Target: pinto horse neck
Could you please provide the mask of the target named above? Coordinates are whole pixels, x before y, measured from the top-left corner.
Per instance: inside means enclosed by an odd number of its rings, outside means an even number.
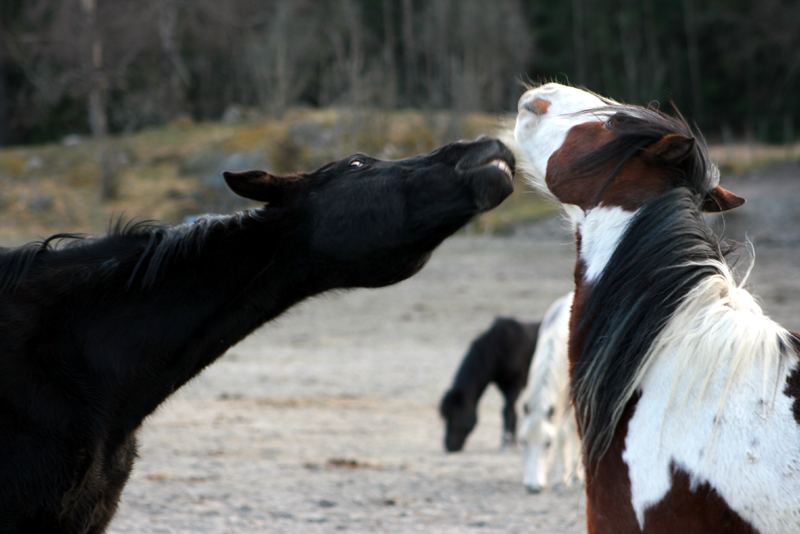
[[[797,389],[788,378],[798,359],[788,333],[764,316],[749,294],[735,284],[714,236],[702,218],[698,197],[682,187],[662,194],[632,213],[614,206],[590,209],[577,228],[576,296],[571,321],[570,355],[573,398],[584,443],[590,532],[749,532],[798,527],[797,518],[787,517],[787,510],[796,504],[784,500],[771,518],[751,512],[777,496],[767,494],[763,499],[724,474],[715,457],[743,453],[726,437],[741,431],[752,434],[748,446],[755,451],[760,439],[774,441],[761,452],[745,452],[764,464],[782,461],[778,440],[789,439],[797,422],[789,411],[781,411],[781,403],[797,400]],[[760,402],[776,435],[764,436],[747,411],[742,417],[739,408]],[[702,422],[694,435],[689,432],[693,419],[685,414],[694,409],[715,420],[705,435]],[[740,416],[742,429],[727,430],[724,421]],[[754,376],[769,378],[763,387],[749,389]],[[661,446],[666,450],[666,459],[648,452]],[[786,394],[770,404],[774,390]],[[753,484],[765,483],[755,474]],[[673,432],[683,430],[688,434],[678,437]]]

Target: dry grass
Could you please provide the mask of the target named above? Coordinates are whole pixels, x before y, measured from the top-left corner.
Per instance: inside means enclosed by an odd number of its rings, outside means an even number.
[[[169,125],[119,137],[110,141],[119,163],[119,198],[105,203],[100,200],[100,155],[106,146],[89,139],[72,147],[58,144],[0,149],[0,238],[6,243],[14,243],[59,231],[102,232],[115,215],[177,222],[196,213],[234,209],[240,205],[223,187],[219,174],[225,166],[263,166],[278,173],[313,169],[326,162],[359,151],[385,158],[399,158],[429,150],[449,141],[493,134],[509,124],[510,117],[475,113],[465,114],[403,110],[393,112],[331,108],[322,110],[292,109],[279,119],[262,117],[237,123],[196,123],[184,118]],[[506,232],[515,225],[551,212],[554,208],[518,183],[516,193],[498,209],[481,217],[467,231]],[[737,145],[712,148],[712,154],[725,170],[739,173],[787,159],[800,160],[800,145],[785,147]]]
[[[710,153],[713,160],[725,171],[735,174],[741,174],[783,162],[795,162],[800,161],[800,144],[780,145],[746,144],[742,143],[739,144],[717,145],[710,147]]]

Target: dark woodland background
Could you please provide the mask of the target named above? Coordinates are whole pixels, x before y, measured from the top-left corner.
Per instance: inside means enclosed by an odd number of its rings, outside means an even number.
[[[196,120],[216,120],[234,105],[279,116],[290,107],[343,107],[503,112],[513,110],[522,86],[517,82],[554,80],[586,86],[596,91],[636,103],[673,101],[715,141],[793,142],[800,113],[800,2],[785,0],[428,0],[0,0],[0,145],[47,142],[75,133],[102,137],[109,133],[125,133],[187,117]]]

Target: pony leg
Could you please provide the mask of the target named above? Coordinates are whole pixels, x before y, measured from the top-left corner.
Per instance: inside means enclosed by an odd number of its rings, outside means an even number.
[[[512,447],[516,444],[517,415],[515,407],[516,401],[521,391],[517,389],[504,393],[505,402],[503,410],[503,430],[501,440],[501,449]]]

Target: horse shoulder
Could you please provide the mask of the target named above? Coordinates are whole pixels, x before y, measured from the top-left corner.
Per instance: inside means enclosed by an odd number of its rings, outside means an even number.
[[[800,429],[796,418],[798,375],[797,358],[792,358],[776,369],[767,364],[750,366],[731,388],[724,372],[709,380],[707,393],[699,397],[692,392],[680,391],[675,387],[680,365],[673,359],[663,355],[654,362],[642,381],[639,399],[627,425],[623,458],[629,475],[631,503],[639,525],[658,533],[656,526],[663,522],[671,528],[693,531],[695,523],[723,532],[800,532],[800,447]],[[778,377],[777,387],[765,388],[765,376]],[[679,517],[687,524],[676,525],[675,517]]]

